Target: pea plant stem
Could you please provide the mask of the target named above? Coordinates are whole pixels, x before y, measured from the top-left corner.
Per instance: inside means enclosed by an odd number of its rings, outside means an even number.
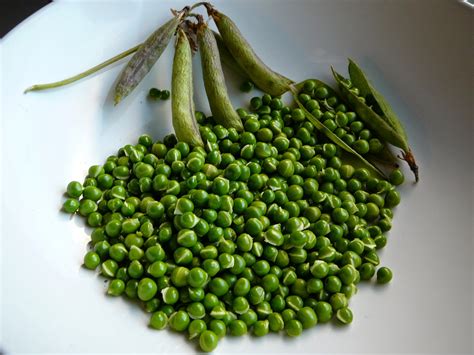
[[[36,84],[27,88],[24,92],[25,93],[32,91],[37,91],[55,88],[67,85],[82,79],[122,59],[137,51],[142,44],[139,44],[95,66],[85,71],[73,76],[60,81],[50,83],[40,84]]]

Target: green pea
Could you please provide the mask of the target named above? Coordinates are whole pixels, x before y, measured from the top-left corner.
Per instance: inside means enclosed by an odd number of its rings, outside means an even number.
[[[336,313],[336,317],[340,323],[341,322],[343,324],[349,324],[351,323],[353,319],[353,315],[351,310],[347,307],[346,307],[339,309]]]
[[[150,327],[159,330],[165,329],[167,325],[168,321],[168,318],[166,314],[162,311],[156,311],[158,312],[154,312],[150,318],[150,322],[149,323]]]
[[[78,198],[82,195],[83,191],[83,188],[81,183],[77,181],[71,181],[67,186],[67,193],[69,197],[74,198]]]
[[[94,251],[90,251],[86,253],[84,257],[84,266],[89,269],[94,270],[98,267],[100,263],[100,259],[99,255],[95,252]]]
[[[211,352],[217,347],[218,343],[218,336],[213,331],[209,330],[204,330],[201,334],[199,338],[199,344],[202,351],[207,352]]]
[[[253,326],[253,335],[260,337],[267,335],[269,333],[270,325],[269,320],[260,320],[254,323]]]
[[[225,280],[219,277],[217,277],[212,279],[209,283],[209,289],[211,292],[217,296],[222,296],[228,292],[229,288],[229,286]]]
[[[117,279],[115,279],[110,282],[108,287],[107,294],[111,296],[120,296],[125,290],[125,284],[123,280]]]
[[[138,285],[138,297],[143,301],[147,301],[153,298],[157,292],[157,286],[155,282],[151,279],[149,278],[145,278],[141,280],[140,281]]]
[[[294,319],[292,319],[287,322],[285,322],[285,330],[287,335],[291,337],[295,337],[301,335],[302,331],[303,331],[303,327],[302,323],[298,320]]]
[[[144,269],[142,264],[137,260],[134,260],[129,264],[128,269],[128,273],[130,276],[130,277],[138,279],[139,278],[143,275]]]
[[[115,275],[118,269],[118,263],[113,260],[110,259],[105,261],[101,264],[101,271],[104,276],[112,278],[116,276]]]
[[[178,311],[174,313],[169,317],[169,325],[172,330],[178,331],[182,332],[182,331],[186,330],[190,322],[190,319],[188,314],[184,311]]]
[[[301,322],[303,329],[307,329],[312,327],[316,325],[318,320],[315,312],[312,308],[308,307],[302,307],[296,314],[296,318]]]
[[[377,270],[377,283],[381,284],[385,284],[390,282],[391,281],[393,277],[393,273],[392,272],[389,268],[385,267],[382,267]]]
[[[179,297],[179,293],[177,289],[173,286],[169,286],[162,289],[161,292],[162,298],[164,303],[167,304],[172,305],[178,302]]]
[[[68,213],[74,213],[79,209],[80,205],[79,201],[77,199],[73,198],[69,198],[64,202],[63,206],[63,210]]]
[[[80,201],[79,208],[79,212],[81,215],[86,217],[87,216],[91,213],[97,211],[98,206],[97,205],[95,202],[89,199],[83,199]]]

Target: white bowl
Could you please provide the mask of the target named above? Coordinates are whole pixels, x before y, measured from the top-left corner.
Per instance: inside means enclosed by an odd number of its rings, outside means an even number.
[[[420,183],[412,184],[412,175],[405,169],[408,182],[401,187],[402,203],[397,209],[387,248],[382,252],[382,263],[394,269],[394,281],[386,287],[362,286],[350,303],[356,317],[351,325],[343,328],[330,325],[319,326],[294,339],[273,335],[258,339],[249,336],[236,339],[226,336],[214,353],[309,353],[322,352],[403,353],[433,352],[450,353],[472,351],[472,286],[473,282],[472,245],[473,160],[472,9],[460,2],[443,0],[421,1],[281,1],[260,0],[256,1],[215,1],[217,7],[232,17],[264,60],[273,68],[296,80],[317,77],[332,83],[329,65],[346,74],[346,57],[355,58],[393,106],[405,125],[420,168]],[[169,102],[149,103],[145,96],[149,87],[170,88],[172,45],[136,91],[116,108],[110,103],[110,90],[124,62],[67,88],[24,95],[22,90],[35,83],[57,80],[88,68],[138,43],[169,16],[169,8],[182,8],[184,1],[93,1],[81,2],[59,1],[47,6],[23,22],[1,41],[2,185],[1,258],[2,276],[0,345],[6,353],[69,353],[112,352],[195,353],[196,347],[182,336],[168,331],[156,332],[147,327],[148,315],[124,299],[105,297],[105,281],[80,267],[90,234],[81,220],[59,213],[67,181],[84,178],[89,165],[102,163],[106,157],[146,132],[159,139],[171,131]],[[208,109],[196,57],[196,106],[202,110]],[[246,105],[251,95],[238,92],[238,82],[229,83],[235,106]]]

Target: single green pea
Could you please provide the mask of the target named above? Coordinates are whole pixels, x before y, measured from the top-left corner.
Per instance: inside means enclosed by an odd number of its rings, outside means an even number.
[[[230,334],[233,336],[241,336],[246,334],[247,332],[247,327],[246,323],[241,320],[239,320],[237,319],[230,322],[229,327]]]
[[[229,285],[227,283],[223,278],[217,277],[212,279],[209,283],[209,290],[214,294],[217,296],[222,296],[227,293],[229,289]]]
[[[139,298],[143,301],[147,301],[153,298],[157,292],[157,286],[155,282],[152,279],[148,278],[144,278],[139,281],[137,293]]]
[[[77,199],[73,198],[69,198],[64,202],[63,206],[63,210],[68,213],[74,213],[79,209],[80,205],[79,201]]]
[[[284,329],[285,324],[283,318],[281,314],[276,312],[272,312],[268,317],[269,329],[273,332],[278,332]]]
[[[213,331],[209,330],[204,330],[201,334],[199,338],[199,344],[202,351],[207,352],[211,352],[217,347],[218,343],[218,336]]]
[[[152,328],[159,330],[165,329],[167,325],[168,321],[168,316],[162,311],[156,311],[158,312],[154,312],[150,318],[149,326]]]
[[[96,203],[93,201],[89,199],[82,199],[79,204],[79,212],[82,216],[86,217],[87,216],[91,213],[97,211],[98,207]]]
[[[303,326],[301,322],[299,320],[295,319],[292,319],[287,322],[285,322],[285,330],[287,335],[291,337],[295,337],[301,335],[301,334],[303,330]]]
[[[133,278],[138,279],[143,275],[144,271],[143,265],[137,260],[133,260],[129,265],[128,268],[128,272],[129,276]]]
[[[101,264],[101,271],[104,276],[112,278],[116,276],[115,275],[118,269],[118,263],[113,260],[110,259],[105,261]]]
[[[389,178],[389,180],[392,184],[397,186],[402,184],[404,181],[404,176],[403,172],[399,169],[395,169],[390,173]]]
[[[86,253],[84,257],[84,266],[89,269],[94,270],[98,267],[100,263],[100,259],[99,255],[95,252],[94,251],[90,251]]]
[[[316,325],[318,320],[315,312],[312,308],[308,307],[304,307],[297,311],[296,315],[296,319],[300,321],[304,330],[312,327]]]
[[[377,283],[382,284],[384,284],[388,283],[392,280],[393,276],[393,274],[391,270],[387,267],[382,267],[377,270]]]
[[[269,333],[270,325],[269,320],[259,320],[253,324],[253,335],[260,337],[267,335]]]
[[[69,197],[74,198],[78,198],[82,195],[83,191],[83,187],[81,183],[77,181],[71,181],[67,186],[67,193]]]
[[[195,320],[191,321],[188,327],[188,339],[192,340],[193,339],[200,336],[202,332],[203,332],[208,329],[207,328],[206,322],[202,320],[198,319],[193,319]]]
[[[111,281],[108,286],[107,294],[111,296],[120,296],[125,290],[125,284],[123,280],[117,279],[115,279]]]
[[[174,313],[169,317],[169,325],[172,330],[178,331],[182,332],[182,331],[186,330],[190,322],[190,320],[189,316],[187,312],[181,310]]]
[[[350,308],[346,307],[342,308],[340,308],[336,313],[336,318],[337,318],[339,322],[346,325],[351,323],[353,319],[353,314]]]

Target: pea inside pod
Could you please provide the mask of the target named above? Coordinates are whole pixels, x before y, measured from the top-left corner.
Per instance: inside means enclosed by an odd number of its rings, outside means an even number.
[[[351,78],[350,82],[332,68],[333,75],[340,89],[342,96],[347,103],[352,106],[362,121],[387,142],[402,149],[402,155],[401,159],[405,160],[415,175],[415,180],[419,181],[418,167],[416,163],[415,158],[409,146],[407,136],[402,124],[382,95],[372,86],[361,69],[351,59],[349,62],[349,71]],[[357,90],[351,89],[353,84]]]
[[[372,164],[363,157],[353,149],[346,143],[336,135],[327,127],[323,124],[310,113],[303,104],[298,97],[298,94],[305,83],[303,82],[296,85],[291,85],[290,89],[293,95],[295,101],[303,112],[305,117],[320,131],[327,137],[341,148],[357,157],[369,170],[382,177],[385,178],[384,172],[377,167]]]

